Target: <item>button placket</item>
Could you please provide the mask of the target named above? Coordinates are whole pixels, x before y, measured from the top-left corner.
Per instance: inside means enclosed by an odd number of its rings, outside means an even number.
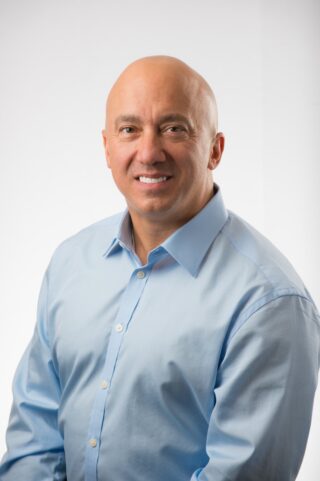
[[[136,276],[138,279],[142,279],[145,278],[145,274],[146,275],[144,271],[141,270],[137,272]]]
[[[119,351],[126,330],[136,306],[137,305],[144,290],[146,283],[148,271],[140,270],[133,271],[125,291],[121,303],[111,334],[103,370],[101,374],[98,393],[95,399],[92,411],[92,417],[90,422],[88,439],[86,454],[86,481],[96,481],[96,467],[98,459],[99,447],[99,441],[103,424],[105,410],[107,405],[107,401],[109,394],[109,389],[115,369]]]
[[[91,438],[89,441],[89,445],[93,448],[95,448],[97,445],[97,440],[95,438]]]
[[[100,384],[101,389],[105,390],[106,389],[108,388],[108,382],[106,380],[102,380]]]

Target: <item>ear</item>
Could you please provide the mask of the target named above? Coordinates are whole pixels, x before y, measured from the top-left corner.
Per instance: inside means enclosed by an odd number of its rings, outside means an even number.
[[[110,169],[109,154],[109,149],[108,140],[107,136],[106,131],[104,128],[102,131],[103,142],[105,154],[106,161],[107,163],[107,165]]]
[[[223,153],[225,142],[225,138],[223,134],[224,133],[218,132],[215,137],[215,138],[211,147],[210,156],[209,160],[208,167],[210,170],[214,170],[218,165],[220,162]]]

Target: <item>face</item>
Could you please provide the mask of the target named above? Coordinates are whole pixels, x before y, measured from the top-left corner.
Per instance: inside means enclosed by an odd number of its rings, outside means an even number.
[[[103,133],[107,162],[117,186],[124,196],[134,225],[145,220],[169,226],[180,226],[191,218],[206,204],[213,194],[213,184],[211,172],[219,162],[223,148],[223,135],[213,133],[210,117],[205,101],[200,98],[203,94],[198,80],[170,70],[146,66],[123,75],[112,91],[108,100],[106,129]]]

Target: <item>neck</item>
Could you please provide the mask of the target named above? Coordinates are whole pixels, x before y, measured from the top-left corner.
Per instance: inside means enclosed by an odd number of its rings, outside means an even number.
[[[147,258],[150,251],[151,251],[160,244],[166,239],[176,230],[181,226],[179,225],[172,226],[155,224],[151,222],[139,220],[140,221],[135,221],[135,216],[131,215],[132,225],[132,237],[136,255],[138,256],[140,260],[143,265],[147,263]]]
[[[194,210],[184,214],[179,218],[176,216],[169,215],[165,216],[161,213],[151,215],[143,216],[128,207],[131,219],[132,226],[132,238],[135,249],[135,252],[144,266],[147,262],[148,254],[179,228],[187,222],[199,212],[215,194],[215,186],[212,190],[211,178],[210,187],[207,194],[201,203]]]

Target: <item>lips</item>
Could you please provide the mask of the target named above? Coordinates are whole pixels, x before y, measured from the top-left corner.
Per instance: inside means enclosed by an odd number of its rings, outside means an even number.
[[[152,184],[166,181],[169,178],[166,176],[155,177],[139,176],[139,181],[143,183]]]
[[[163,183],[170,179],[172,176],[160,174],[161,173],[156,173],[158,174],[149,175],[151,174],[144,175],[140,175],[135,177],[136,180],[144,184],[156,184]]]

